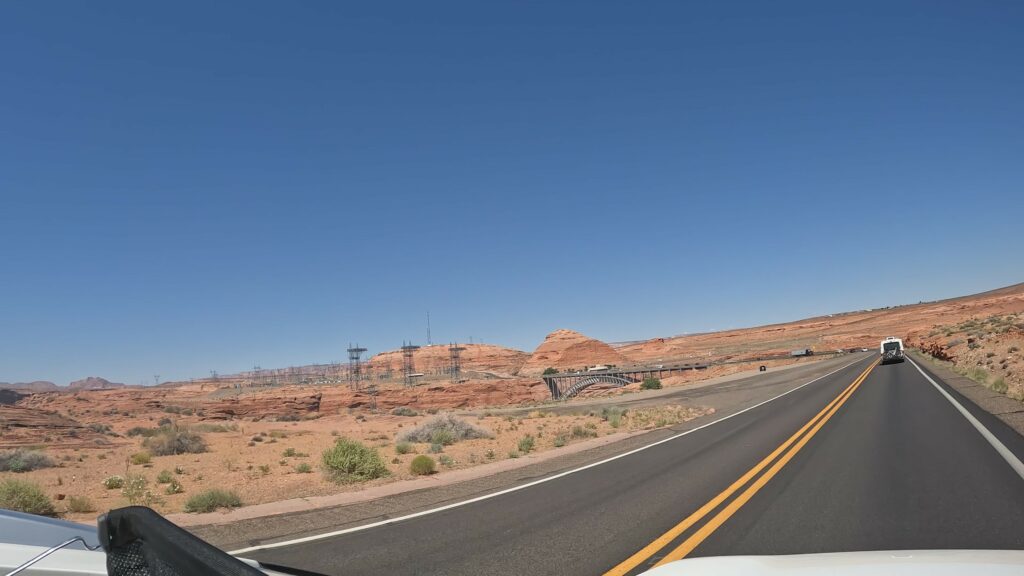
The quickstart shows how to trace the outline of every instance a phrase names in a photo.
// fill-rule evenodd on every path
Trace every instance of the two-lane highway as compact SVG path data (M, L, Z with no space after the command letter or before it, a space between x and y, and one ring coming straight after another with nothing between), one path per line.
M517 491L375 527L283 546L245 552L247 557L327 574L565 574L638 573L668 559L694 556L906 549L1024 549L1024 479L968 419L935 386L911 363L877 366L873 355L763 405L648 448ZM1024 438L960 399L1014 459L1024 458Z

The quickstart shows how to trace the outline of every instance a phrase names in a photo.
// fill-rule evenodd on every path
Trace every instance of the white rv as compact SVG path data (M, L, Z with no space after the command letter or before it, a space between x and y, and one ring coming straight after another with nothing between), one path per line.
M901 362L905 361L903 344L901 339L893 337L886 337L880 344L881 363L884 364Z

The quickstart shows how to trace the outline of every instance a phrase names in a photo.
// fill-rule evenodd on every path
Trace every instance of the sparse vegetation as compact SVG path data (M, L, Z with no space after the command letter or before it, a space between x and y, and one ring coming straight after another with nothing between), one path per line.
M1003 377L1000 377L993 381L991 385L991 389L997 393L1006 394L1008 390L1008 385Z
M366 446L356 441L345 438L338 438L333 446L322 453L322 464L325 472L329 479L337 483L348 483L365 481L386 476L390 473L377 450Z
M207 451L207 444L202 436L186 427L180 426L169 426L161 429L157 435L146 438L142 445L154 455L161 456L195 453L202 453Z
M125 482L123 476L115 475L105 478L102 483L107 490L118 489L122 488Z
M142 474L128 474L124 479L123 485L121 493L128 501L130 505L142 505L149 506L159 501L157 497L151 493L149 489L148 480Z
M535 438L531 435L528 434L519 440L517 446L520 453L526 454L530 452L534 449L535 445Z
M132 465L140 465L149 464L151 461L151 454L146 451L143 451L132 454L129 459Z
M440 464L446 467L450 467L454 465L454 460L451 456L443 454L437 458Z
M571 437L575 439L588 438L597 436L596 430L589 429L579 425L574 425L571 430Z
M182 484L175 478L172 478L165 488L165 494L170 495L181 493L184 491Z
M607 421L612 428L619 428L621 424L622 418L627 412L627 410L617 406L603 408L601 416L603 420Z
M56 516L56 511L52 502L39 486L32 482L10 478L0 481L0 508L32 514L47 516Z
M405 416L409 417L418 416L419 414L417 411L411 408L402 406L404 407L397 407L392 410L390 414L397 416Z
M66 504L68 513L92 513L96 512L96 507L90 499L84 496L69 495Z
M431 457L424 455L418 455L410 462L410 473L417 475L428 475L436 472L436 467L435 462Z
M196 432L209 433L219 433L234 432L238 431L238 425L233 423L229 424L200 423L193 426L192 430Z
M234 491L219 489L210 489L195 495L189 498L185 505L185 511L189 513L206 513L215 511L221 508L236 508L242 505L241 499Z
M476 426L449 413L445 413L436 416L419 426L406 431L400 435L399 440L411 442L450 444L464 440L480 438L492 438L493 434L486 430Z
M56 464L53 459L41 451L19 448L12 450L0 450L0 472L28 472L40 469L54 467Z
M443 445L439 443L432 443L429 448L429 452L435 454L442 453L444 449Z
M294 467L296 472L302 474L307 473L311 473L313 470L312 466L307 462L303 462Z
M406 454L411 453L415 450L412 444L408 442L398 442L395 446L395 452L398 454Z
M170 470L163 470L156 476L156 482L159 484L165 484L169 483L173 480L173 476Z
M558 373L558 370L552 367L547 367L549 368L545 368L542 374L544 376L556 374Z
M646 390L653 390L662 388L662 384L659 378L649 377L644 379L641 385L641 389Z

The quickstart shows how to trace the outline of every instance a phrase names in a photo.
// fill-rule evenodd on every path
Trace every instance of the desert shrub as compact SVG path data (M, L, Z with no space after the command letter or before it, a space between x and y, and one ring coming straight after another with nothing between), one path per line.
M47 455L41 451L18 448L20 449L0 451L0 472L28 472L44 468L54 467L57 464Z
M173 480L173 476L171 470L163 470L156 476L156 482L159 484L165 484L169 483Z
M140 465L147 464L151 462L151 453L144 451L143 451L132 454L130 457L130 462L134 465Z
M424 455L418 455L410 462L410 472L416 475L427 475L435 473L436 469L435 461L431 457Z
M571 438L583 438L596 437L598 433L594 430L578 425L574 425L571 430Z
M622 417L626 414L627 410L620 407L614 406L612 407L607 407L602 410L602 419L609 422L609 424L614 428L618 428L621 424Z
M297 422L301 420L300 416L293 414L286 414L278 416L275 420L279 422Z
M419 426L403 432L399 437L400 441L449 444L463 440L479 438L492 438L493 436L490 432L467 422L449 413L445 413L436 416Z
M439 456L438 460L442 466L450 467L454 465L454 460L451 456L442 454L444 455Z
M271 438L282 439L287 438L288 436L287 432L283 430L272 430L268 433Z
M395 446L395 450L397 454L407 454L413 452L413 445L408 442L398 442Z
M510 450L507 456L511 459L516 459L520 457L520 455L518 451L514 450Z
M645 390L662 389L662 384L659 378L649 377L644 379L640 387L641 389Z
M456 441L451 430L440 428L431 432L430 438L431 444L451 445Z
M998 393L1006 394L1008 390L1008 386L1003 377L998 377L991 385L991 389Z
M68 497L66 505L67 507L67 511L71 513L91 513L96 512L96 508L90 499L84 496L78 496L72 495Z
M261 436L258 435L254 436L251 439L252 442L263 442L264 440L265 439Z
M238 431L238 425L233 423L229 424L199 423L193 426L192 429L197 432L212 433L222 433Z
M172 478L165 488L164 492L168 495L172 495L182 493L184 490L182 485L176 478Z
M240 498L234 491L219 489L211 489L194 495L188 499L185 505L185 511L189 513L201 513L212 512L222 508L236 508L242 505Z
M151 428L136 426L129 429L125 434L130 437L141 436L146 437L150 437L154 436L160 432L160 428Z
M559 434L554 438L553 442L553 446L557 448L564 447L567 442L567 437L563 434Z
M978 367L973 367L969 369L968 368L966 376L971 379L975 381L983 384L987 382L988 376L988 372L982 368Z
M389 473L377 450L366 446L356 441L345 438L338 438L333 446L322 453L322 464L327 477L336 483L345 483L365 481L387 476Z
M534 448L535 444L535 440L533 436L528 434L519 440L517 445L518 451L525 454L531 452Z
M295 467L295 471L298 473L311 473L313 469L311 465L307 462L302 462Z
M173 426L161 429L158 435L147 438L143 443L144 447L150 450L152 454L159 456L206 452L207 444L201 435L192 431L186 427Z
M149 490L148 480L142 474L128 474L125 478L121 493L128 501L130 505L144 505L149 506L159 501Z
M443 452L444 448L442 444L438 443L432 443L429 448L429 453L437 454Z
M110 490L113 489L121 489L124 485L124 477L117 475L116 475L105 478L102 483L106 489Z
M12 478L0 481L0 508L32 514L48 516L56 516L56 511L52 502L37 484Z
M411 408L407 407L396 407L391 411L392 415L401 416L407 416L411 417L420 415L417 411Z
M486 459L491 460L495 458L495 454L493 450L494 449L488 449L485 453L485 457Z
M558 370L552 367L548 367L543 371L542 375L548 375L557 374Z
M111 435L114 434L109 424L93 423L88 425L88 428L94 432Z

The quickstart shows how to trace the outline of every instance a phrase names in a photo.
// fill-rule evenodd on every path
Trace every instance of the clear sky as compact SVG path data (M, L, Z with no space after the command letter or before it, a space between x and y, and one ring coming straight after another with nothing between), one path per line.
M466 2L352 3L330 2L0 2L0 381L47 379L62 384L91 374L129 383L172 379L343 359L349 341L375 352L426 339L426 312L431 312L433 342L480 340L532 350L550 330L565 326L611 342L782 321L823 313L954 296L1024 281L1024 8L1021 2Z

